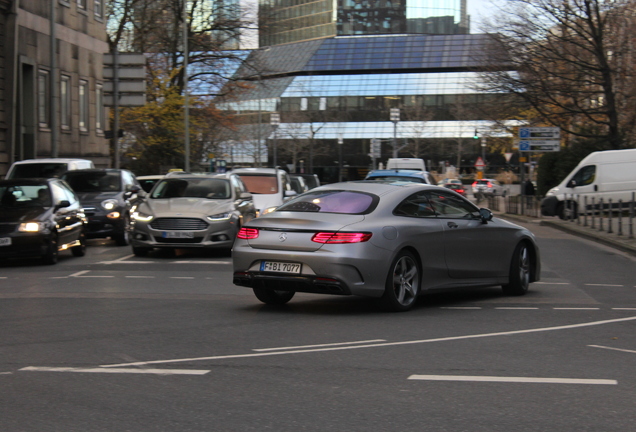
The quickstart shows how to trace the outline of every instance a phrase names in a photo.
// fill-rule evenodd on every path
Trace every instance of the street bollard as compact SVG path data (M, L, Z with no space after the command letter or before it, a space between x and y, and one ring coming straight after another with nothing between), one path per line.
M591 228L594 229L595 229L595 220L596 208L595 197L592 197L591 212Z
M603 231L603 199L601 198L599 198L599 231Z
M618 223L618 230L617 235L622 236L623 232L622 227L622 220L623 204L622 199L619 199L618 204L619 204Z
M575 204L573 206L573 212L576 213L574 216L576 219L576 221L577 225L581 225L580 218L580 204L579 206L580 200L580 195L577 195Z
M629 229L629 238L632 239L634 238L633 227L633 221L635 214L635 209L636 193L632 192L632 198L630 204L630 208Z
M613 233L612 218L612 201L611 197L608 201L608 233Z
M588 213L588 203L587 196L585 196L584 199L584 207L585 205L584 212L584 222L583 226L587 227L588 225L587 219Z

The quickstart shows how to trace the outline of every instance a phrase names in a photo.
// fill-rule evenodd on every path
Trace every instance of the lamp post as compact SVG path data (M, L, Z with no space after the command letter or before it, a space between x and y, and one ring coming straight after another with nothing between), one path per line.
M338 181L341 182L342 180L342 166L343 162L342 159L342 154L343 138L341 134L338 138L339 158L339 168Z
M278 127L280 124L280 114L278 113L271 113L270 116L270 124L275 127L274 128L273 152L273 168L277 168L278 164L277 163L277 131Z
M184 0L183 15L184 22L183 29L183 42L184 50L183 48L184 62L183 61L184 69L183 76L184 106L184 153L185 159L184 168L186 172L190 172L190 148L189 125L189 115L188 84L189 77L187 69L188 67L188 60L189 55L188 50L188 24L187 1ZM115 131L116 134L119 131Z
M398 108L391 108L390 111L390 121L393 122L394 126L393 143L392 141L393 149L393 158L397 158L398 153L397 148L397 143L396 139L397 131L397 125L400 120L400 109Z

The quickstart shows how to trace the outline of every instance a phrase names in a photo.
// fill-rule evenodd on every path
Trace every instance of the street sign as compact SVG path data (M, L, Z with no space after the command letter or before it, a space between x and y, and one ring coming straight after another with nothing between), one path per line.
M480 157L478 157L474 165L477 168L484 168L485 166L485 164L482 158Z
M370 152L370 156L373 158L380 158L381 156L381 139L377 139L373 138L375 139L371 139Z
M542 140L551 139L560 139L560 128L556 127L520 127L518 135L520 139L544 139Z
M280 124L280 114L278 113L271 113L270 116L270 124L275 126L279 126Z
M520 153L521 152L525 151L529 152L533 151L537 152L544 151L560 151L560 141L556 140L534 140L520 140L518 145Z

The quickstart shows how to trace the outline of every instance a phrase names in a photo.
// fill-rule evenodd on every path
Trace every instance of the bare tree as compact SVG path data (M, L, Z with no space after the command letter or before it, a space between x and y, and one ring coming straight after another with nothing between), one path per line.
M507 0L496 18L485 26L492 31L491 49L487 56L491 61L488 72L480 74L486 83L486 90L514 94L525 104L525 109L516 104L515 114L519 114L523 109L534 114L537 123L551 124L574 136L601 141L606 149L616 149L631 145L629 137L634 126L635 100L633 41L634 0Z

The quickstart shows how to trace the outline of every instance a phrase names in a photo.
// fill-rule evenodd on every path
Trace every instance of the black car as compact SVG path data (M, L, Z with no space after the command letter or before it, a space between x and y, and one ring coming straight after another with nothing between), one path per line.
M38 257L46 264L56 264L58 257L58 251L70 249L74 256L85 256L85 232L86 220L79 199L66 182L59 179L37 179L0 180L0 258L13 258Z
M132 172L122 169L85 169L66 172L64 178L79 197L88 221L86 234L87 238L111 238L120 246L129 245L130 210L136 201L142 197L144 193L138 181Z

